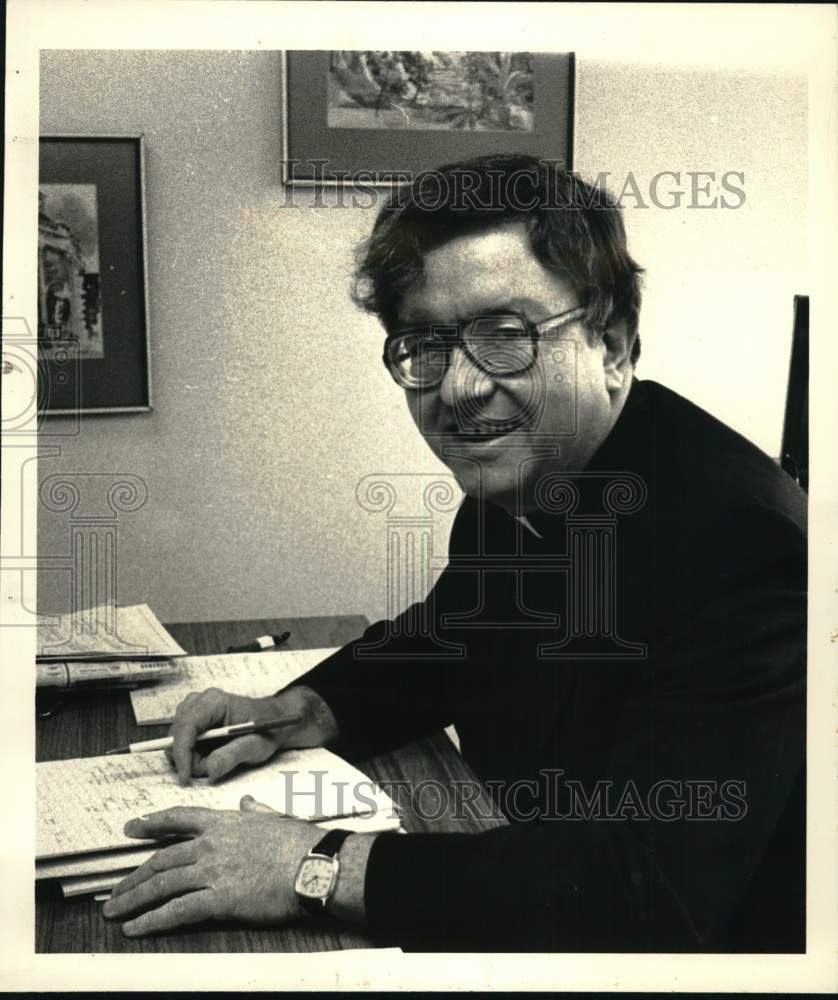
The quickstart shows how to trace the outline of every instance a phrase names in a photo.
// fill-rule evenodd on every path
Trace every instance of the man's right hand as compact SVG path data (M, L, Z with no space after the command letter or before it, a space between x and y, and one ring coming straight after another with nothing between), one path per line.
M207 776L214 782L242 764L260 764L280 749L322 746L336 741L338 734L335 718L328 706L312 689L301 685L293 687L272 697L250 698L227 693L217 688L191 693L179 704L170 732L174 742L172 748L166 752L176 769L179 782L187 786L193 776ZM212 750L208 745L202 754L202 743L195 743L198 735L211 728L251 721L260 721L299 715L300 724L266 733L253 733L239 737Z

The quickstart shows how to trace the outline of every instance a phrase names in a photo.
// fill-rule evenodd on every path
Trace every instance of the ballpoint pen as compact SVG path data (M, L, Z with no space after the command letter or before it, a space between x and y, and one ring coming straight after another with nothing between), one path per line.
M302 716L289 716L280 719L266 720L257 722L251 721L208 730L197 736L196 742L233 738L243 735L263 732L295 725L302 721ZM170 735L162 738L132 743L126 746L108 750L107 755L165 750L171 747L174 741Z

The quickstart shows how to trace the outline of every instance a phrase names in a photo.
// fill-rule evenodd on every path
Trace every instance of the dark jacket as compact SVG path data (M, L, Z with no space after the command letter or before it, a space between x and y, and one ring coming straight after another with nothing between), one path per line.
M380 835L371 852L364 895L372 931L405 947L436 950L627 951L795 951L804 949L805 495L765 454L697 407L654 382L635 382L618 422L582 476L555 477L540 493L543 508L528 516L536 535L500 509L465 499L452 526L448 566L425 602L391 622L379 622L304 678L329 703L337 718L346 751L357 758L399 745L454 723L465 755L512 824L480 835ZM411 627L424 617L434 628L419 639Z

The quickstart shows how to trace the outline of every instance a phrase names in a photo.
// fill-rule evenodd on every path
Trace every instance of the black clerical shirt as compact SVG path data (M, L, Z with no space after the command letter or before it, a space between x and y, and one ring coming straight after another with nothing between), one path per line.
M763 452L689 402L653 382L634 382L618 422L583 474L551 477L539 492L539 509L526 515L535 532L493 506L465 498L452 528L448 566L427 599L392 622L379 622L303 679L323 696L337 717L344 752L356 758L391 748L454 723L466 757L511 825L481 834L379 835L370 854L364 893L371 930L404 948L475 951L792 951L804 949L803 794L805 638L805 495ZM418 639L415 624L432 623Z

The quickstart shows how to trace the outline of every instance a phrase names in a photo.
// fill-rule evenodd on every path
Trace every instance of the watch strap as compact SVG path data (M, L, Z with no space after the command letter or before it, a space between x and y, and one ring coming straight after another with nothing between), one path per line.
M309 851L309 854L314 854L332 857L336 856L344 842L351 835L351 831L340 829L333 829L328 831L324 837Z

